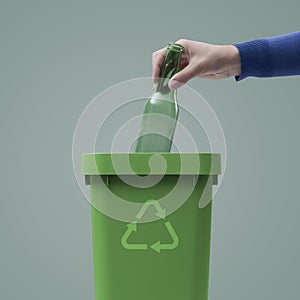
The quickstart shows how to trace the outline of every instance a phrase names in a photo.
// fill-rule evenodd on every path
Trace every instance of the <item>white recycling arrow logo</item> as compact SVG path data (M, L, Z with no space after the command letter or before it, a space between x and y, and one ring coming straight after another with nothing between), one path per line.
M178 247L179 243L179 239L177 234L171 223L169 221L165 221L165 226L173 240L171 244L164 244L158 241L151 245L150 246L153 250L159 253L163 250L172 250ZM128 240L132 233L137 232L137 221L127 224L127 229L121 238L121 242L123 247L128 250L145 250L149 249L147 244L128 244ZM156 210L156 215L161 219L165 220L166 216L166 210L162 208L158 201L151 199L146 201L142 208L138 213L136 217L139 221L141 219L148 209L152 206L154 206Z

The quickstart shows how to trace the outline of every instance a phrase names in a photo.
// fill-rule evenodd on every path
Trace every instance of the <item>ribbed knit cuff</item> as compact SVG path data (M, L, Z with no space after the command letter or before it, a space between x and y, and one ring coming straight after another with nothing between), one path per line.
M236 81L239 81L246 78L250 76L257 77L273 77L273 71L272 56L270 52L270 48L268 42L264 39L258 39L256 40L249 41L238 43L233 45L237 48L239 52L241 64L241 74L235 77Z

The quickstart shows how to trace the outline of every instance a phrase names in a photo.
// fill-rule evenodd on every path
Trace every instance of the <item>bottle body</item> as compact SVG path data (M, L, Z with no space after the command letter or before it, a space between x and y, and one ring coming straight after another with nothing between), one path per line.
M179 112L176 96L176 90L170 90L168 87L168 82L173 75L179 70L182 46L177 44L170 44L164 62L162 66L156 89L151 97L146 102L140 131L135 150L137 152L170 152Z
M178 118L178 106L176 100L171 101L164 95L158 92L148 99L145 105L144 113L139 136L136 146L136 152L170 152L172 146L172 142L175 130L177 118ZM176 99L176 93L174 90L174 98Z

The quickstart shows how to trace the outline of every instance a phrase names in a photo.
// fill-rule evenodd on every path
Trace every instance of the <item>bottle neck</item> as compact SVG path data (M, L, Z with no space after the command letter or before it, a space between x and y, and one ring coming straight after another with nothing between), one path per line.
M168 93L172 91L168 88L168 83L171 78L178 72L180 68L181 56L183 50L183 46L179 44L174 44L170 43L167 49L167 52L163 63L161 68L160 73L155 92L159 92L163 94L167 94Z

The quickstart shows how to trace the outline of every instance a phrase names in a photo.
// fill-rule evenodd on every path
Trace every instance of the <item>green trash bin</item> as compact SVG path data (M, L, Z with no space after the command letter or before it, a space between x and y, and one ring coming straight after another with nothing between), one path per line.
M94 273L96 300L208 300L208 293L211 225L212 203L212 185L217 183L218 176L221 172L221 159L220 154L203 153L160 153L158 158L151 161L152 157L158 157L152 153L108 154L83 154L83 160L82 169L86 182L90 187L94 265ZM140 183L144 176L156 183L149 186ZM195 158L199 163L195 165ZM121 198L119 202L114 201Z

